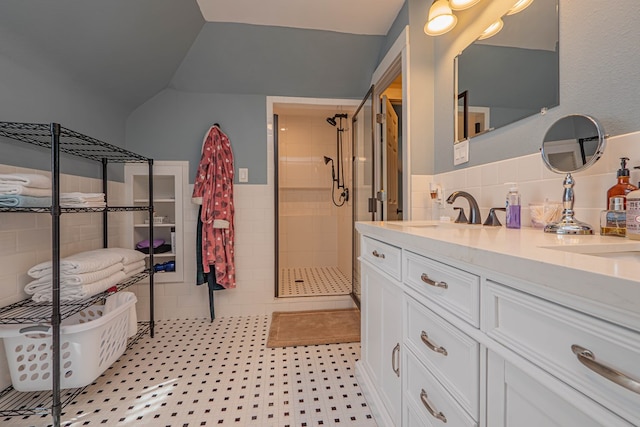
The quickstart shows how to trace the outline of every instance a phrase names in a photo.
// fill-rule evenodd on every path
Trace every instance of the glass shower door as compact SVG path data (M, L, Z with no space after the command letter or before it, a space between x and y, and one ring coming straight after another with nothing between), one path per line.
M374 194L374 113L374 86L371 86L352 118L353 164L352 170L353 176L353 216L354 226L356 221L369 221L374 220L376 201ZM352 297L358 306L360 306L361 290L361 284L360 265L358 259L360 252L360 234L353 226L353 249L352 264L353 268L352 281Z

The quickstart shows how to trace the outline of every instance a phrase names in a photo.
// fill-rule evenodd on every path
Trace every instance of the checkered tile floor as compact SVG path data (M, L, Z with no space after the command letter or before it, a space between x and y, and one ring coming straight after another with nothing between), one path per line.
M292 347L271 349L266 347L270 316L223 317L211 323L207 320L178 320L157 322L155 338L144 338L125 354L74 401L63 409L62 426L163 426L180 427L203 426L266 426L281 427L332 426L377 427L355 378L354 365L360 354L360 343ZM51 416L38 416L1 418L1 426L51 426Z
M348 295L351 291L351 281L336 267L296 267L294 268L282 268L280 272L280 280L279 297L321 296L334 295Z

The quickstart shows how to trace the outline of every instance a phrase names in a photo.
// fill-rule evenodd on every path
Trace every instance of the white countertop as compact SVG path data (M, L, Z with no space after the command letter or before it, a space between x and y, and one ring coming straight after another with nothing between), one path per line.
M413 251L434 254L529 282L537 284L562 297L561 302L640 331L640 241L625 238L594 235L580 236L545 233L540 229L525 227L518 229L426 221L388 221L384 222L356 222L357 231L372 237ZM605 253L616 253L609 257Z

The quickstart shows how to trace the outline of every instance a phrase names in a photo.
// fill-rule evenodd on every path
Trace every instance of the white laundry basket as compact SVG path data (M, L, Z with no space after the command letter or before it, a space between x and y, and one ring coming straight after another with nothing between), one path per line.
M60 374L61 388L74 388L86 386L92 382L123 354L126 348L129 329L130 308L138 301L132 292L123 292L118 301L118 306L104 314L104 305L92 305L62 321L60 329ZM4 342L13 388L20 392L52 390L52 346L51 329L49 325L39 325L27 327L23 325L3 325L0 331L0 337L4 338Z

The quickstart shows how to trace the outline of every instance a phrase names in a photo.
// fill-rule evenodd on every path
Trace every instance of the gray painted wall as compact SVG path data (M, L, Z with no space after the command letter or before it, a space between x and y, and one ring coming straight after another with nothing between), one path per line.
M385 38L385 42L378 58L378 63L380 63L393 44L394 44L400 34L406 27L409 23L409 6L406 0L401 9L395 19Z
M73 80L54 63L39 55L35 49L20 38L0 28L0 121L32 122L41 123L58 122L66 127L121 146L124 146L124 126L128 110L114 102L108 100L100 93ZM0 163L47 170L50 168L50 155L46 150L0 137ZM61 172L79 175L98 177L101 171L100 166L94 162L77 158L72 161L62 160ZM121 178L121 168L114 168L114 178Z
M638 49L640 45L640 29L637 24L640 17L640 3L636 0L621 0L612 8L597 0L568 1L560 0L560 105L549 110L546 115L537 115L471 140L470 147L470 163L457 167L453 167L453 60L456 55L514 2L507 0L495 0L491 2L483 2L459 15L458 25L452 32L435 39L435 103L438 107L435 111L435 144L433 172L439 173L537 152L546 131L556 120L568 114L581 113L592 115L600 121L609 135L618 135L640 130L640 122L637 107L637 97L640 92L640 81L637 77L640 64Z
M204 26L171 82L171 88L192 92L250 94L339 98L358 98L364 95L368 89L372 72L375 68L384 37L338 33L337 32L242 24L209 22Z
M426 2L422 0L407 0L409 7L409 51L410 97L408 105L408 130L410 137L409 158L412 174L432 174L434 169L434 145L436 141L434 137L434 115L437 107L442 107L434 102L434 68L436 64L434 60L435 44L433 38L424 35L423 28L431 2Z
M0 3L0 121L49 122L56 121L69 128L116 145L125 146L125 120L134 108L166 86L204 23L195 0L113 0L101 2L76 0L5 0ZM43 169L49 169L50 156L41 149L6 140L0 140L0 163ZM62 172L97 177L101 171L94 162L72 159L61 163ZM115 166L109 176L121 180L122 167Z
M214 122L218 122L230 139L233 147L237 181L237 168L249 168L249 184L267 184L267 160L266 96L284 96L359 99L367 92L383 41L383 36L365 36L323 31L224 23L207 23L202 30L171 82L171 88L163 91L136 110L127 121L127 147L158 159L189 160L191 181L200 157L203 135Z
M219 123L221 128L229 137L233 148L236 177L238 168L249 168L249 179L251 183L266 183L267 168L266 123L266 98L261 95L216 94L182 92L172 89L165 89L131 114L127 122L126 132L127 138L127 148L159 160L189 160L190 182L193 182L200 158L203 138L205 134L215 122Z

